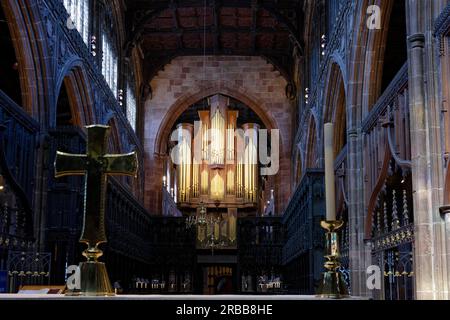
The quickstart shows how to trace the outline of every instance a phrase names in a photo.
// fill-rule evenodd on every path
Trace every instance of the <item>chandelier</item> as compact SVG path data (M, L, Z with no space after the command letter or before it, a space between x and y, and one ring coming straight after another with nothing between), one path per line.
M222 220L222 216L207 215L207 210L202 202L199 212L195 215L191 215L186 218L186 229L191 229L195 227L196 229L202 228L206 229L206 233L207 235L203 241L202 240L202 244L205 248L209 248L212 250L212 254L214 254L214 250L218 248L223 248L227 246L226 242L222 238L221 240L220 231ZM220 204L220 201L215 200L216 206L218 208Z
M208 225L208 221L206 213L206 209L202 203L202 205L199 213L195 215L190 215L190 216L186 218L186 228L189 229L190 229L195 226L206 226Z

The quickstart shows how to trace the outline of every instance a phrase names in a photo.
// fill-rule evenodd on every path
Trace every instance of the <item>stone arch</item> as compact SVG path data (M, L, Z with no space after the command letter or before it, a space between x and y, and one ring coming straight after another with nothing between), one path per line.
M19 66L15 47L12 40L10 28L6 19L2 6L0 4L0 45L2 49L2 58L0 61L0 89L18 105L22 105L22 93L19 72Z
M325 92L324 103L325 109L323 115L324 123L330 122L334 122L334 155L337 156L345 146L347 142L347 111L346 86L341 67L335 63L331 63L329 69L327 85Z
M44 116L45 112L39 111L39 103L42 102L40 98L40 92L44 92L44 89L39 86L45 85L44 81L39 81L39 76L40 68L45 68L45 66L39 66L42 48L38 48L40 42L35 39L33 35L44 33L44 30L38 30L38 28L42 28L41 24L31 20L37 17L28 6L20 1L6 0L1 2L0 6L2 6L8 25L18 64L18 68L21 90L22 106L25 111L36 119Z
M354 33L351 43L348 71L348 77L352 81L348 83L347 90L347 127L349 138L356 141L357 137L358 128L361 122L369 113L372 107L377 101L382 93L384 59L389 30L391 19L395 19L392 15L393 8L395 0L362 0L357 2ZM381 11L381 28L372 30L367 29L367 8L371 5L376 5L380 7ZM364 220L365 234L371 225L372 213L376 200L372 193L372 197L366 205ZM383 169L373 193L377 195L387 174L385 169ZM388 159L390 160L389 148L387 147L383 167L387 168ZM349 179L350 190L354 188L352 185L357 183L357 179ZM356 168L349 167L350 172ZM350 165L356 159L349 161Z
M379 195L382 190L389 173L389 167L392 157L389 146L387 140L385 143L385 148L386 152L382 162L380 173L378 177L370 199L368 205L367 214L364 227L364 235L366 239L370 239L370 235L372 228L373 221L373 217Z
M316 121L313 115L311 114L309 122L307 138L307 145L306 150L307 148L306 157L306 168L316 168L317 166L318 155L317 152L317 142L318 144L317 130Z
M113 15L114 23L116 27L118 32L117 35L117 42L118 48L122 48L124 43L125 43L125 28L124 23L125 19L124 14L124 10L121 5L119 0L112 0L109 4ZM123 51L124 50L119 50L119 55L121 55Z
M375 1L381 10L381 29L377 30L369 30L364 34L362 36L360 40L365 42L363 56L365 60L364 71L361 76L364 82L363 93L363 114L367 115L382 93L383 87L383 78L385 63L385 56L389 33L389 29L392 17L394 6L394 2L399 2L401 1L389 0L384 1Z
M82 66L82 62L80 60L76 60L66 64L66 65L62 70L61 75L57 81L57 84L55 94L55 110L51 119L50 122L52 126L56 126L56 119L58 99L63 85L67 91L70 107L74 121L73 120L73 125L81 127L91 124L95 121L95 116L93 112L94 105L91 94L91 90L87 76Z
M384 50L383 46L386 41L386 33L389 17L386 13L393 0L362 0L356 1L352 23L353 34L350 39L347 58L347 73L348 77L347 94L347 133L349 150L362 150L364 143L364 136L360 129L363 119L367 117L371 108L377 101L381 93L383 58ZM370 294L362 284L366 281L365 269L372 263L370 256L370 248L364 244L365 232L371 214L373 199L369 201L360 201L361 189L365 189L364 174L360 174L364 169L364 159L361 153L348 152L346 173L349 173L348 186L348 212L349 228L353 234L350 238L350 250L358 253L349 257L352 282L352 290L355 294L366 295ZM382 16L381 30L370 30L367 26L368 17L367 8L371 5L378 5L381 9Z
M263 103L259 102L255 99L247 94L242 93L237 90L221 85L200 89L195 93L191 95L185 95L174 103L169 109L159 127L154 149L158 154L165 154L166 152L165 148L171 133L170 131L178 118L186 109L194 103L215 94L222 94L233 98L240 101L248 106L260 117L267 129L278 129L274 119L265 112L262 107Z
M298 147L297 147L295 152L294 159L294 170L293 181L293 187L295 188L300 182L303 175L303 162L302 158L301 153Z

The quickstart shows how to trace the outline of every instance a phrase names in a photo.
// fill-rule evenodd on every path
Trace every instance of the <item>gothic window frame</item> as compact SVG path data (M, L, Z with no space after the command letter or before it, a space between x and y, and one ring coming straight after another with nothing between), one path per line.
M114 13L111 6L105 6L104 19L101 25L101 30L100 35L102 46L102 66L101 70L104 78L116 99L118 98L119 84L119 79L120 53L119 49L120 47L118 33L118 27L115 21Z
M86 45L89 45L90 39L91 30L90 30L92 23L92 19L90 18L92 10L91 6L92 4L91 0L61 0L69 15L70 21L67 23L73 23L73 25L79 33L83 40ZM80 16L80 10L83 13Z
M132 67L133 66L129 66L129 70L128 75L126 81L125 96L126 94L125 114L128 121L130 125L135 132L137 131L137 126L138 104L138 97L136 93L136 85L137 81L135 73Z

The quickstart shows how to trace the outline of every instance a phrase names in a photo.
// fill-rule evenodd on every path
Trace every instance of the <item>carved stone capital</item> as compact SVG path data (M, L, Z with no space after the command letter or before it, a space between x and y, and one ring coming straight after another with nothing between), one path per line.
M424 48L425 44L425 35L422 33L418 33L411 35L407 38L410 45L410 48L413 49L418 47L419 48Z
M441 214L444 216L448 214L450 214L450 204L446 204L446 205L440 207L439 209Z

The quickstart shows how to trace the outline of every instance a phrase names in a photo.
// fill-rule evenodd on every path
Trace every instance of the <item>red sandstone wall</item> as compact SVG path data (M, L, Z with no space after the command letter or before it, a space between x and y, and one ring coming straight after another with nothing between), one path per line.
M162 160L166 151L167 140L170 135L170 130L180 114L192 104L205 97L218 93L231 96L247 104L265 121L268 128L280 129L281 148L280 153L280 172L275 178L275 193L277 197L277 212L281 214L280 210L287 201L290 195L291 167L290 157L291 149L291 119L293 107L285 95L285 89L287 82L273 66L260 57L243 57L217 56L205 57L177 57L161 71L151 82L153 94L145 103L145 118L144 141L146 178L145 183L145 206L154 214L160 214L161 196Z

